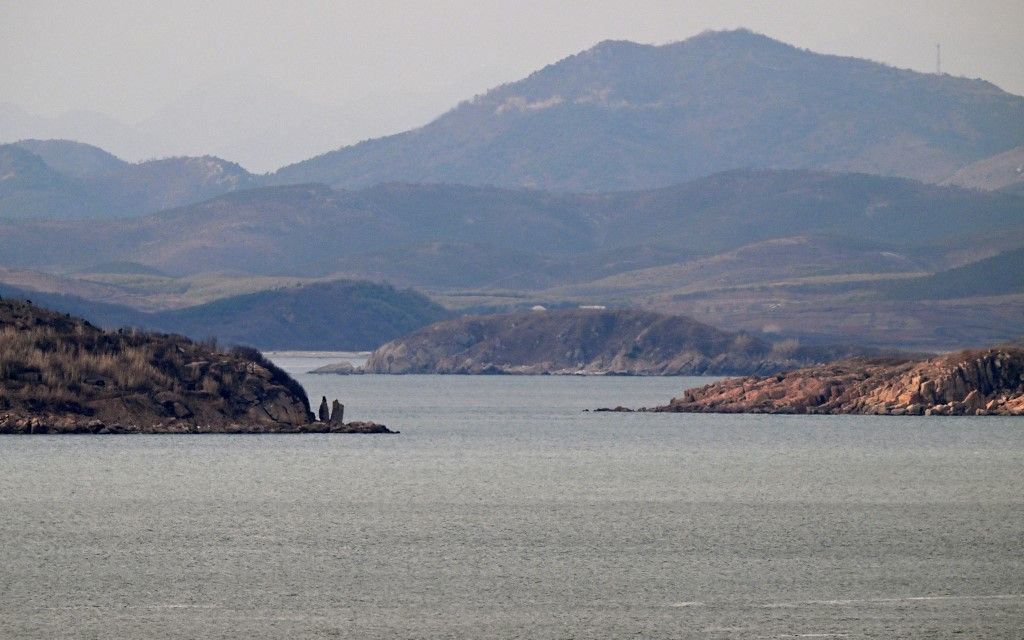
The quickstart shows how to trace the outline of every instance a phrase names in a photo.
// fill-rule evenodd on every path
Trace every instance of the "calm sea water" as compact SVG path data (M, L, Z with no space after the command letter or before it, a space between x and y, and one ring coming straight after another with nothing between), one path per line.
M349 419L375 419L403 431L399 436L292 435L270 436L45 436L0 438L0 638L945 638L1022 638L1024 626L1024 420L999 418L784 417L581 413L584 407L658 404L701 379L653 378L298 376L312 397L341 398ZM298 374L324 361L284 356L280 363Z

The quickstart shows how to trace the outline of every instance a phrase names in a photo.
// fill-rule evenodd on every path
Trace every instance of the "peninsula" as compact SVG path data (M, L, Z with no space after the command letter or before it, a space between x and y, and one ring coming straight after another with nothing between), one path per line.
M82 319L49 311L27 302L0 299L0 434L72 433L290 433L313 432L349 433L387 433L385 426L367 422L316 421L302 386L255 350L246 348L218 349L214 343L197 343L181 336L128 330L104 331Z
M1024 415L1024 348L1007 346L980 350L972 350L926 359L852 359L804 368L773 376L734 378L686 391L667 405L646 410L664 412L811 414L930 415Z

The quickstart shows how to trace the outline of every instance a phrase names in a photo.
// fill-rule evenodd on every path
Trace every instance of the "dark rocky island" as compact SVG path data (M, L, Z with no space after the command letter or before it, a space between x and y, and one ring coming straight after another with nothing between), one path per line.
M853 359L805 368L774 376L735 378L687 391L667 405L648 410L668 412L813 414L920 415L1024 415L1024 348L1006 347L966 351L928 359Z
M218 349L213 343L197 343L181 336L127 330L104 331L79 318L52 312L25 302L2 300L0 304L0 433L13 434L51 433L289 433L312 432L379 433L390 432L380 424L357 422L343 424L340 420L316 422L306 394L298 383L255 350L246 348Z
M636 310L566 309L469 317L435 323L377 348L363 368L368 373L408 374L423 373L458 374L711 375L767 373L864 353L863 350L803 347L790 343L774 345L748 334L726 332L685 317Z

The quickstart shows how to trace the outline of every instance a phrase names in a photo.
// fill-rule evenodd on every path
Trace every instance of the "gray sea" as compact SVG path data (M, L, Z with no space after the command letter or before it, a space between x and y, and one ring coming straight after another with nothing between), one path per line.
M0 638L1024 638L1024 420L1015 418L817 417L583 413L585 407L658 404L705 379L670 378L301 376L324 360L290 355L276 358L303 382L313 400L341 398L348 419L372 419L401 430L401 435L139 436L0 437Z

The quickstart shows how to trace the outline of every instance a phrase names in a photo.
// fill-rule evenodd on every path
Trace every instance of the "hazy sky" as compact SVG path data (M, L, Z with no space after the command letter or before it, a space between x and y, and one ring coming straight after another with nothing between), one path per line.
M450 105L501 82L513 80L610 37L655 44L681 40L707 29L746 27L796 45L822 52L862 57L923 71L935 70L935 43L942 43L943 69L952 74L985 78L1014 93L1024 94L1024 0L975 0L968 2L870 0L662 2L635 0L573 2L432 0L421 2L242 2L238 0L95 2L0 1L0 102L11 102L39 115L50 116L72 109L96 110L134 125L194 88L233 77L261 80L299 99L326 106L347 104L370 95L428 92Z

